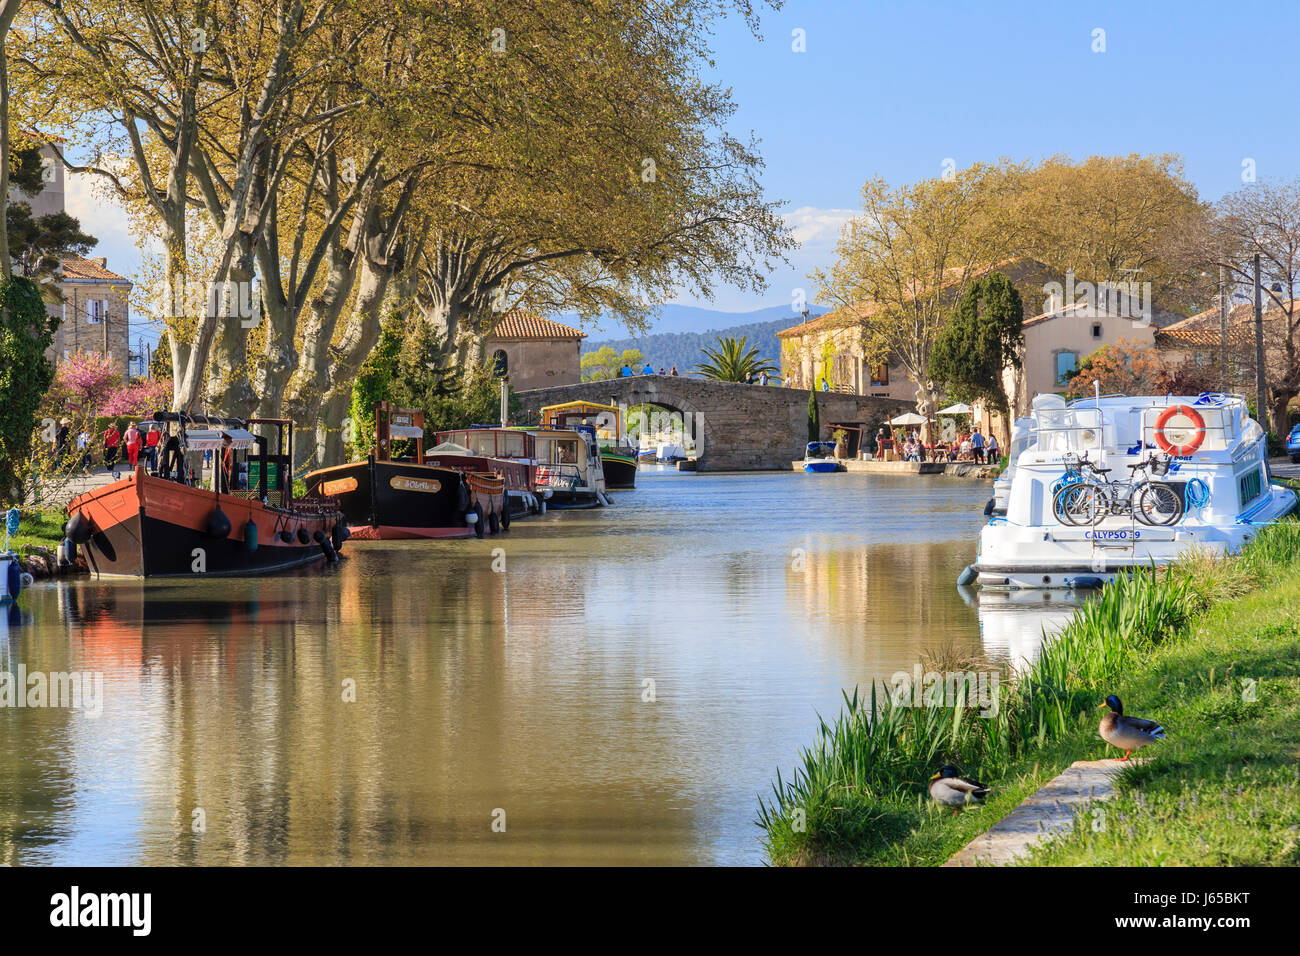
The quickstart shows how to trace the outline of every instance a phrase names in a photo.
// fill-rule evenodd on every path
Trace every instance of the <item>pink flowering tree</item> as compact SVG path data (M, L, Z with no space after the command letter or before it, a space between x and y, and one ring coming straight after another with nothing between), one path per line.
M99 410L110 395L122 388L122 378L113 360L98 353L78 351L57 366L55 380L47 395L46 408L52 413L65 412L85 414L93 414Z
M100 414L112 416L123 415L144 418L152 416L155 411L169 407L172 399L173 384L171 379L140 379L127 384L110 393L99 407Z

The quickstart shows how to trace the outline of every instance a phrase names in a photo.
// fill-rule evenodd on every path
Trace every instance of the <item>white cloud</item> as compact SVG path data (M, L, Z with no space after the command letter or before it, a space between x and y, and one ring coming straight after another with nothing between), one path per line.
M128 278L137 278L142 258L128 230L126 212L97 177L87 174L69 174L66 178L64 200L66 212L79 220L82 230L100 240L89 254L95 257L106 257L111 270Z
M803 246L811 245L832 247L838 238L842 227L857 214L852 209L822 209L810 206L803 206L783 216L795 239Z

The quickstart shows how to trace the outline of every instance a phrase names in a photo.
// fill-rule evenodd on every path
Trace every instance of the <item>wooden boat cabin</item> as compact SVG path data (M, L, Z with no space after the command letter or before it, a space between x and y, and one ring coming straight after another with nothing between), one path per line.
M476 426L471 428L450 430L437 433L438 445L424 452L424 461L431 465L454 468L470 475L494 471L504 477L507 509L502 516L508 525L509 517L538 512L540 505L536 492L535 477L537 461L534 436L526 432L504 428Z
M607 504L604 472L595 429L588 425L576 425L565 428L555 428L544 426L522 426L535 438L537 459L536 486L540 495L553 508L588 508Z

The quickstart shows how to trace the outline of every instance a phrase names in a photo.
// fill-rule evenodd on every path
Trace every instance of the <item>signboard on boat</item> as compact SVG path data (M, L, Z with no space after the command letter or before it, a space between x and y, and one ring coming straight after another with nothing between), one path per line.
M394 490L410 491L426 493L435 493L441 490L441 482L435 479L414 478L399 475L391 477L389 483Z
M355 490L358 486L357 480L353 477L348 477L322 483L321 492L324 495L338 495Z

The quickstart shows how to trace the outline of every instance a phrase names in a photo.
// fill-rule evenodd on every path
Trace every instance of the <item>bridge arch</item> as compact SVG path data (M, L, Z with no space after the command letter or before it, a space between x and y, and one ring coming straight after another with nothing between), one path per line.
M714 381L681 376L640 375L518 392L528 418L536 420L541 407L575 400L627 406L652 403L690 416L700 448L698 470L756 470L789 469L791 460L802 456L807 437L807 406L809 393L805 390ZM858 423L873 430L886 418L914 408L913 404L895 400L830 392L817 394L821 422Z

